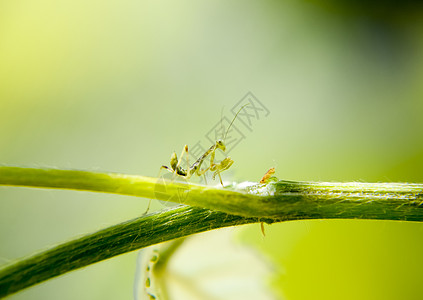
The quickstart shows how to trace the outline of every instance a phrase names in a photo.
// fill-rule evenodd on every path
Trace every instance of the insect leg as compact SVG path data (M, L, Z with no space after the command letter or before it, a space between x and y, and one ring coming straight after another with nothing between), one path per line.
M159 177L161 173L162 170L165 169L170 172L172 173L176 173L174 172L176 171L171 168L164 165L160 167L160 169L159 173L157 177Z
M180 157L179 160L177 158L175 153L174 156L172 156L173 163L172 168L174 171L174 177L175 179L176 175L189 179L191 177L190 170L186 171L181 165L183 159L184 153L186 156L188 165L189 167L188 151L188 147L186 144L183 149Z
M159 178L161 173L163 169L165 169L170 172L176 174L176 171L168 166L162 165L159 170L159 172L157 176L157 178ZM149 199L149 201L146 209L143 215L145 215L147 214L149 210L151 205L152 199ZM177 159L175 153L173 153L171 157L171 166L174 166L174 160Z
M186 144L183 149L181 154L180 159L179 159L177 164L175 170L179 168L182 161L183 156L186 152L186 155L188 155L188 147Z
M231 166L234 162L230 157L226 157L226 158L222 160L219 164L213 164L211 168L209 169L212 171L214 171L213 177L211 178L215 179L216 175L218 175L221 183L223 187L223 184L220 173L230 168Z

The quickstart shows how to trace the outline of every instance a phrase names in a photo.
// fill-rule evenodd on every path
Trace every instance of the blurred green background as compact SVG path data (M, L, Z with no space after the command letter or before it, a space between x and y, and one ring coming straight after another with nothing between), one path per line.
M230 152L235 164L223 176L225 180L258 181L268 168L276 166L278 178L293 180L340 181L384 181L423 182L423 83L423 13L420 5L412 1L398 3L379 1L369 4L364 1L171 1L82 1L0 1L0 162L5 165L80 169L156 176L160 165L168 163L171 152L196 143L219 121L222 106L227 113L249 90L270 110L269 116L258 121L240 144ZM423 226L417 223L369 221L318 221L266 225L266 237L262 238L258 225L237 229L243 242L248 241L267 260L273 275L256 279L270 283L273 293L283 299L420 299L419 277L422 268ZM0 191L0 263L5 263L72 238L141 215L147 205L144 199L90 193L2 187ZM131 299L136 254L132 253L79 270L16 294L9 299Z

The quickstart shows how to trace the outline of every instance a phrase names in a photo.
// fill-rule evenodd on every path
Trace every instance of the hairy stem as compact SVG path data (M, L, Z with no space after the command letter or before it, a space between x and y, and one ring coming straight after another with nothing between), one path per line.
M155 244L196 233L224 227L257 222L257 219L240 217L210 210L185 206L155 213L119 224L62 244L43 252L16 262L0 270L0 298L9 295L25 288L70 271L125 253Z
M264 184L247 185L243 184L227 189L168 181L155 178L108 173L98 173L83 171L48 169L38 169L11 167L0 167L0 185L68 189L129 195L187 204L192 206L165 210L116 225L60 245L51 249L21 260L0 269L0 298L45 280L108 258L155 244L196 233L219 228L257 222L273 223L288 220L307 219L348 218L423 221L423 184L387 183L338 183L281 181Z
M215 210L246 217L268 218L276 220L293 219L328 218L356 218L402 220L413 220L420 221L422 216L423 190L423 184L389 183L362 183L356 182L346 183L304 182L280 181L264 185L256 185L244 188L226 189L178 182L149 177L110 173L100 173L85 171L49 169L39 169L12 167L0 167L0 185L66 189L111 193L136 196L173 202Z

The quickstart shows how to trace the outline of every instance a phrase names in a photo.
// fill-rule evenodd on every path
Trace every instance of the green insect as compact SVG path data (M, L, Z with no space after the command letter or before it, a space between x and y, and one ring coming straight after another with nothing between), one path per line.
M205 179L205 173L210 170L213 174L212 178L215 179L216 176L218 176L223 187L222 179L220 173L230 168L234 162L230 157L226 157L219 163L214 163L216 150L221 149L224 153L226 150L226 146L224 142L231 127L236 118L240 112L248 103L240 108L231 122L224 136L223 140L217 140L214 144L190 166L189 160L188 146L186 144L184 147L179 160L175 152L171 156L170 163L170 167L163 165L159 170L165 169L170 172L185 179L190 179L193 175L203 176L203 174ZM201 169L201 166L208 156L210 156L210 166L204 169ZM184 155L186 156L186 162L189 167L188 169L184 169L181 165L182 160Z

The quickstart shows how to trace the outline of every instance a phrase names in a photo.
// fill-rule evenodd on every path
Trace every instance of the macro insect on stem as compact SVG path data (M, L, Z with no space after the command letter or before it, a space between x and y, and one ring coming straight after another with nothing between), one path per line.
M229 157L224 158L220 163L214 163L216 149L221 149L224 153L226 150L225 140L230 129L233 123L238 115L241 111L248 103L240 108L231 122L225 133L223 140L218 140L202 155L190 166L189 163L189 158L188 147L186 144L184 147L179 160L175 152L171 156L170 167L163 165L159 170L165 169L174 174L183 178L188 179L194 175L200 176L204 175L205 179L205 173L209 170L212 172L214 172L212 178L215 179L216 175L219 176L220 182L223 187L222 179L220 173L230 168L234 161ZM210 165L206 168L201 170L201 166L204 161L210 154ZM188 169L184 169L181 165L182 160L184 155L186 156L186 160Z
M230 168L234 161L229 157L224 158L220 163L214 163L216 149L221 149L224 153L226 149L225 141L231 127L238 115L241 111L248 103L240 108L229 125L223 138L223 140L218 140L202 155L190 166L189 162L188 151L188 147L186 144L184 147L179 160L175 152L171 156L170 163L170 167L163 165L160 168L158 178L162 170L165 169L170 172L177 176L187 179L194 175L201 176L203 175L206 183L205 173L209 170L212 172L214 172L212 178L215 179L216 175L219 176L220 182L223 187L223 182L220 173ZM204 161L210 154L210 166L204 169L201 169L201 166ZM182 167L181 164L184 154L186 155L186 161L188 168L187 170ZM144 215L148 213L151 202L151 198L146 209Z

